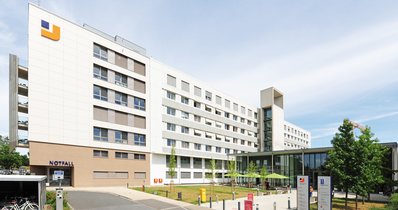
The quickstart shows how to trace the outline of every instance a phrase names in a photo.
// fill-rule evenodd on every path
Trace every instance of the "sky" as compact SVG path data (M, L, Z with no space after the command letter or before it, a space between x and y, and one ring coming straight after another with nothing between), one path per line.
M294 1L283 0L279 1L253 0L249 1L225 0L159 0L155 1L119 0L80 1L64 0L36 0L31 2L45 9L80 25L85 23L111 35L118 35L146 48L148 55L164 63L203 81L220 91L258 107L260 98L260 90L273 86L284 93L285 120L312 132L312 147L330 146L330 142L345 117L362 124L370 126L376 137L382 142L398 142L398 1L373 1L369 0L355 1L351 0L315 1L310 0ZM28 1L0 0L0 135L8 135L8 54L13 53L27 61L27 41Z

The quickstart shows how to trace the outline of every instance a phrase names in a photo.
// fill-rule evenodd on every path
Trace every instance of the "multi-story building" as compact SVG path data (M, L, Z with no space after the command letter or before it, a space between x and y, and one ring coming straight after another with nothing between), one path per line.
M113 37L86 25L82 27L30 4L29 9L29 46L28 65L24 67L18 63L18 57L10 55L10 137L15 146L29 147L31 169L32 173L48 175L48 182L53 185L52 175L55 170L63 170L65 174L64 185L80 186L162 184L170 182L167 172L169 156L174 146L177 158L177 176L173 178L175 183L202 183L211 181L207 178L211 158L216 161L216 173L217 181L226 181L227 161L236 154L310 147L311 141L309 132L285 121L283 107L283 94L272 87L261 91L261 108L247 104L242 101L217 91L212 87L147 56L145 49L118 36Z

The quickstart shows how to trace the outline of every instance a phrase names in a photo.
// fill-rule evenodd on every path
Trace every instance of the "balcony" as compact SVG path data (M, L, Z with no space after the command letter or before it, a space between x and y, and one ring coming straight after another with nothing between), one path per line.
M22 96L18 96L18 112L27 113L28 113L28 101L27 97Z
M24 79L19 78L18 81L18 94L25 96L28 96L28 81Z
M18 119L18 129L23 130L28 130L28 117L26 116L19 116Z

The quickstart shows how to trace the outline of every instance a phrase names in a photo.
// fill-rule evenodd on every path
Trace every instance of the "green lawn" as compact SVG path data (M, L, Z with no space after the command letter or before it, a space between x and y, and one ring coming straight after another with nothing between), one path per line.
M372 208L383 209L384 209L385 205L386 204L375 202L365 202L365 204L363 206L361 201L358 201L358 209L361 210L371 210ZM335 198L333 199L332 208L334 210L339 210L344 209L345 205L345 199ZM355 200L349 200L348 203L348 209L353 210L355 210ZM311 204L310 209L311 210L317 210L317 204Z
M173 188L173 192L169 194L169 198L173 199L177 199L177 193L182 191L182 201L194 204L197 204L197 200L200 193L200 188L206 188L207 203L211 195L213 201L216 201L216 196L218 196L218 200L220 201L224 199L228 200L232 199L232 192L230 186L217 186L219 185L214 186L214 190L212 191L212 185L200 185L188 186L175 185ZM146 187L145 192L153 194L154 193L160 196L166 197L166 191L170 191L170 186L162 186L160 187ZM255 196L257 192L256 188L251 188L235 187L235 198L246 197L248 193L253 193ZM137 188L132 188L132 189L140 191L143 189L139 187ZM266 191L260 190L261 193Z

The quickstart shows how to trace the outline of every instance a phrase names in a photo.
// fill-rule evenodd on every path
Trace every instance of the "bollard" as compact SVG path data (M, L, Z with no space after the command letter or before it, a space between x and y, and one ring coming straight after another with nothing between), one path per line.
M225 210L225 199L223 199L223 210Z
M127 188L129 188L129 183L127 183Z
M238 210L240 210L240 202L238 202Z
M276 210L276 202L273 203L274 210Z
M142 192L145 192L145 185L142 185Z
M257 196L259 196L259 189L257 187Z
M210 204L210 208L212 208L212 197L210 195L210 201L209 199Z
M290 204L290 197L288 197L288 209L291 209Z
M259 204L256 204L256 210L259 210Z
M168 198L168 195L169 191L167 189L166 191L166 198Z
M178 192L178 200L180 200L181 202L182 198L182 192Z
M201 198L202 197L198 196L198 206L202 205L201 204Z
M235 192L232 192L232 200L235 200Z

